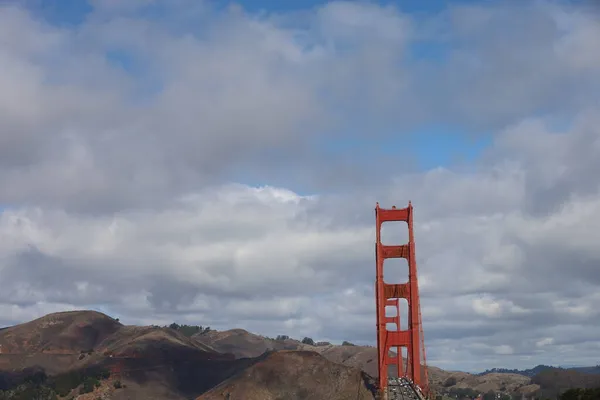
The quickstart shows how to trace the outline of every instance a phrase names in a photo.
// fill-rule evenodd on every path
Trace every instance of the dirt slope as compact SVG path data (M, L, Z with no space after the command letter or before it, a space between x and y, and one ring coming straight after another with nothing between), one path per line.
M330 361L315 352L303 351L278 351L265 355L263 359L199 397L198 400L215 400L219 399L236 400L268 400L287 399L291 400L326 399L331 400L364 399L373 399L373 380L358 369L347 367Z
M6 376L11 376L27 368L43 369L48 375L53 376L71 371L83 371L98 367L108 369L117 364L121 365L122 379L127 385L126 389L114 391L111 398L178 399L188 399L206 391L249 365L249 360L236 360L232 355L219 353L210 347L168 328L125 326L103 314L91 311L78 311L51 314L27 323L0 330L0 344L2 348L0 355L0 381Z
M230 399L247 392L264 399L286 396L290 398L325 398L329 396L348 395L350 382L354 382L357 393L366 393L366 374L377 377L376 348L366 346L308 345L292 339L274 340L239 329L220 332L212 331L189 338L178 332L168 328L125 326L105 315L94 311L76 311L51 314L27 323L0 330L0 374L14 374L26 368L40 368L50 375L96 367L110 368L117 363L121 365L127 388L113 392L110 398L189 399L211 390L201 398L213 399L230 393ZM480 376L428 367L432 390L440 391L455 388L471 388L481 392L494 391L532 393L540 387L523 375L494 373Z
M369 346L349 346L330 345L326 346L305 346L304 349L315 351L331 361L352 367L361 369L371 376L376 377L378 376L377 364L377 349Z
M347 346L335 345L313 346L304 344L299 341L291 339L280 341L274 340L239 329L224 331L211 331L206 334L193 336L193 338L221 352L228 352L239 358L244 357L256 357L269 350L300 350L317 352L330 361L342 364L346 366L359 368L372 377L377 377L377 351L375 347L367 346ZM438 392L452 388L471 388L483 393L490 390L511 393L519 390L529 394L540 387L532 384L530 378L516 374L505 374L495 373L478 376L463 372L446 371L429 365L428 369L431 388ZM452 385L447 385L449 377L456 379L456 383Z
M135 356L136 352L149 351L167 343L172 347L180 347L190 349L194 349L203 352L215 354L221 354L211 347L200 342L189 338L178 332L167 328L160 328L148 326L122 326L120 329L97 344L95 351L112 354L115 356Z
M49 354L71 354L92 349L109 336L113 334L123 327L119 322L103 314L93 311L73 311L50 314L29 322L4 329L0 331L0 354L44 353Z
M20 370L32 367L40 367L49 374L61 373L71 368L80 362L79 358L82 352L86 352L92 349L105 339L119 331L124 326L115 320L103 314L92 311L75 311L50 314L29 322L0 330L0 370Z
M480 376L475 375L463 372L458 372L446 371L433 367L429 368L430 381L432 386L438 388L446 387L447 388L470 388L482 393L490 391L512 393L525 386L531 384L531 379L523 375L503 373L492 373ZM449 380L456 383L449 385Z
M275 340L248 332L242 329L234 329L225 331L210 331L205 334L195 334L192 338L220 352L233 354L236 358L257 357L268 351L277 350L298 350L313 351L321 354L329 360L349 366L363 368L369 375L376 376L377 372L376 362L377 356L376 348L367 346L349 346L329 345L315 346L304 344L297 340L292 339L280 340Z
M258 357L267 351L278 350L296 350L301 349L305 346L301 342L291 339L279 341L255 334L242 329L233 329L225 331L219 331L213 330L206 333L192 335L193 339L221 353L231 353L237 358Z

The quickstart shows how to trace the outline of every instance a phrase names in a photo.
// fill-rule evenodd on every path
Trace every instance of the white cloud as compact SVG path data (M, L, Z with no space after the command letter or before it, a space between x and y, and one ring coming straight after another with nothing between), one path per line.
M512 352L514 352L512 347L508 345L499 345L501 346L497 346L494 350L496 354L505 355L509 355L514 353Z
M98 307L130 323L192 323L221 328L240 327L272 336L279 334L368 343L374 341L373 254L374 204L403 206L410 198L415 206L416 237L425 333L430 362L443 367L477 369L556 363L560 351L585 364L600 332L594 324L600 310L597 233L600 227L599 154L597 59L593 55L597 17L542 3L520 11L509 33L505 27L516 18L511 6L450 8L441 15L418 20L391 7L349 2L333 3L302 14L250 15L238 9L220 14L203 3L186 15L176 3L156 3L148 7L167 7L167 18L158 20L140 12L143 1L124 9L102 0L86 21L73 28L57 28L16 7L0 6L0 53L0 203L6 206L0 215L0 280L6 283L0 295L0 322L13 323L61 309ZM384 138L398 137L423 122L457 124L466 132L490 131L493 143L480 160L466 168L442 168L404 174L399 161L338 157L335 144L360 139L385 145ZM420 39L447 48L442 61L414 58L414 44Z
M473 307L476 313L480 314L487 317L494 317L499 316L502 312L502 306L497 302L491 299L487 298L488 299L484 298L480 299L476 299L473 304Z
M536 346L538 347L542 347L550 345L554 343L554 339L550 337L546 338L543 338L536 342Z

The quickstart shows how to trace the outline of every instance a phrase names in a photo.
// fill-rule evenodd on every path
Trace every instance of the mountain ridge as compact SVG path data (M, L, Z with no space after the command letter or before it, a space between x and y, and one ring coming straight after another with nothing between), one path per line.
M247 400L285 397L290 399L325 396L336 398L329 388L336 387L340 394L350 385L364 398L369 398L377 372L377 351L376 347L354 345L348 342L338 345L324 342L316 343L308 337L300 341L284 335L272 338L252 333L239 328L222 331L173 323L169 327L124 325L117 320L101 313L83 310L49 314L31 321L0 330L0 399L4 390L43 390L60 394L59 400L80 393L80 400L140 398L150 399L220 399L236 393L255 393ZM485 393L499 393L501 400L528 398L543 394L547 397L571 387L591 387L600 383L600 375L584 374L575 370L545 369L533 377L512 373L508 370L490 370L483 374L473 374L457 371L447 371L428 365L430 385L434 392L460 399L467 397L473 398Z
M492 373L517 374L532 377L544 371L554 369L568 371L577 371L582 373L591 374L600 374L600 365L592 366L565 367L557 366L552 366L540 364L532 368L520 370L521 369L494 368L475 374L481 376Z

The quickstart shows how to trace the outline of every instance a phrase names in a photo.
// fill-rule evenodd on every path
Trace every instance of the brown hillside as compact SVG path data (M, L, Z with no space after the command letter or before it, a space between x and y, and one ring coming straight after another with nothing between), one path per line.
M122 326L118 331L107 337L101 342L97 344L97 351L111 354L115 356L134 356L138 353L159 347L167 343L172 347L179 347L193 349L208 353L218 354L213 348L198 341L189 338L178 332L168 328L164 328L145 326Z
M245 357L256 357L268 350L301 350L317 352L330 361L350 367L359 368L372 377L377 377L377 351L375 347L367 346L347 346L335 345L313 346L304 344L299 341L292 339L281 341L274 340L239 329L224 331L211 331L206 334L193 336L193 338L221 352L229 352L238 358ZM536 390L540 387L532 384L530 378L516 374L490 374L478 376L463 372L446 371L429 365L428 369L431 388L437 392L453 388L471 388L483 393L490 390L511 393L517 391L528 393ZM452 385L447 385L449 377L456 379L456 383Z
M377 364L377 348L370 346L342 345L331 345L333 344L315 346L305 344L295 339L275 340L251 333L240 328L226 331L211 331L205 334L194 335L193 338L221 352L229 352L238 358L247 357L256 357L270 350L300 350L317 352L330 361L352 367L359 368L372 377L377 377L378 373Z
M541 372L532 378L532 383L536 385L540 388L538 395L544 398L554 398L564 391L571 388L593 388L600 387L600 375L594 374L588 374L574 370L568 370L556 368L552 368Z
M206 333L192 335L193 339L221 353L228 353L232 354L237 358L244 358L257 357L268 351L279 350L295 350L302 349L305 345L298 341L291 339L281 341L275 340L251 333L242 329L232 329L225 331L219 331L213 330Z
M92 349L109 336L119 330L122 326L119 322L103 314L93 311L73 311L50 314L29 322L4 329L0 331L0 354L29 354L33 353L56 354L73 354Z
M348 367L331 362L315 352L303 351L279 351L266 355L263 359L199 397L198 400L215 400L220 399L237 400L265 400L288 399L293 400L322 399L339 400L356 399L373 399L373 380L358 369Z
M236 358L257 357L268 351L279 350L304 350L317 352L332 361L350 366L364 368L369 375L376 376L377 372L376 362L377 356L376 348L368 346L344 346L334 345L312 346L293 339L275 340L248 332L242 329L234 329L225 331L211 331L207 333L194 335L192 338L222 353L232 353Z
M122 380L128 387L114 392L111 398L178 399L187 399L198 396L249 365L250 360L235 360L233 356L219 353L208 346L191 339L172 329L152 327L124 326L106 315L88 311L51 314L33 321L0 331L0 341L3 345L3 352L0 356L0 380L14 375L27 368L41 369L52 376L72 371L84 371L99 367L108 369L117 364L121 364Z
M513 393L519 389L530 384L532 379L523 375L503 373L492 373L480 376L462 372L445 371L434 367L430 367L429 372L431 385L439 390L443 387L447 389L454 388L470 388L482 393L490 391L498 392ZM447 385L451 381L455 381L455 385Z
M364 395L370 381L367 375L377 377L376 348L367 346L307 345L293 339L275 340L237 329L222 332L211 331L188 338L181 333L169 328L126 326L103 314L92 311L78 311L51 314L27 323L0 330L0 381L8 376L19 376L25 368L43 369L49 376L72 371L83 371L99 367L108 368L120 363L122 370L122 379L128 387L113 392L110 398L185 399L196 397L210 390L203 398L211 399L231 393L230 399L246 391L257 398L331 398L333 392L341 396L348 395L350 382L356 382L357 393ZM481 392L492 391L533 393L540 387L526 377L513 374L490 374L478 376L460 372L449 372L433 367L428 367L432 390L439 391L455 388L471 388ZM568 375L566 384L560 387L571 385L574 375ZM540 377L540 386L550 386L544 381Z
M59 373L75 368L85 367L118 358L124 357L161 358L164 351L179 354L190 353L187 357L212 359L210 358L228 359L232 358L220 354L210 347L170 329L153 327L125 326L105 315L94 311L75 311L50 314L27 323L17 325L0 331L0 369L22 369L30 367L41 367L50 374Z
M319 353L331 361L352 367L361 369L369 375L374 377L378 377L377 360L377 350L375 347L365 346L342 346L338 345L318 346L310 346L304 345L306 350L310 349Z

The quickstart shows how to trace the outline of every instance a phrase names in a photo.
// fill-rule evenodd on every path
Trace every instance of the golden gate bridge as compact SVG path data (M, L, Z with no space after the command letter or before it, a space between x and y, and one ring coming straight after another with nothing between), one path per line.
M422 400L431 396L427 368L421 316L413 227L413 208L410 200L408 207L399 209L394 206L390 209L382 209L377 202L375 210L376 220L376 281L375 285L377 321L378 376L378 385L380 398L389 400L410 398ZM408 243L395 245L384 245L381 241L381 229L384 222L403 222L407 224L408 232ZM407 259L408 265L408 275L406 283L387 283L384 278L384 261L395 258ZM401 330L400 299L405 299L408 303L408 316L401 316L407 319L407 328ZM386 306L395 308L395 315L391 316L386 315ZM407 356L403 358L403 349L406 349ZM391 325L396 327L391 330L387 328Z

